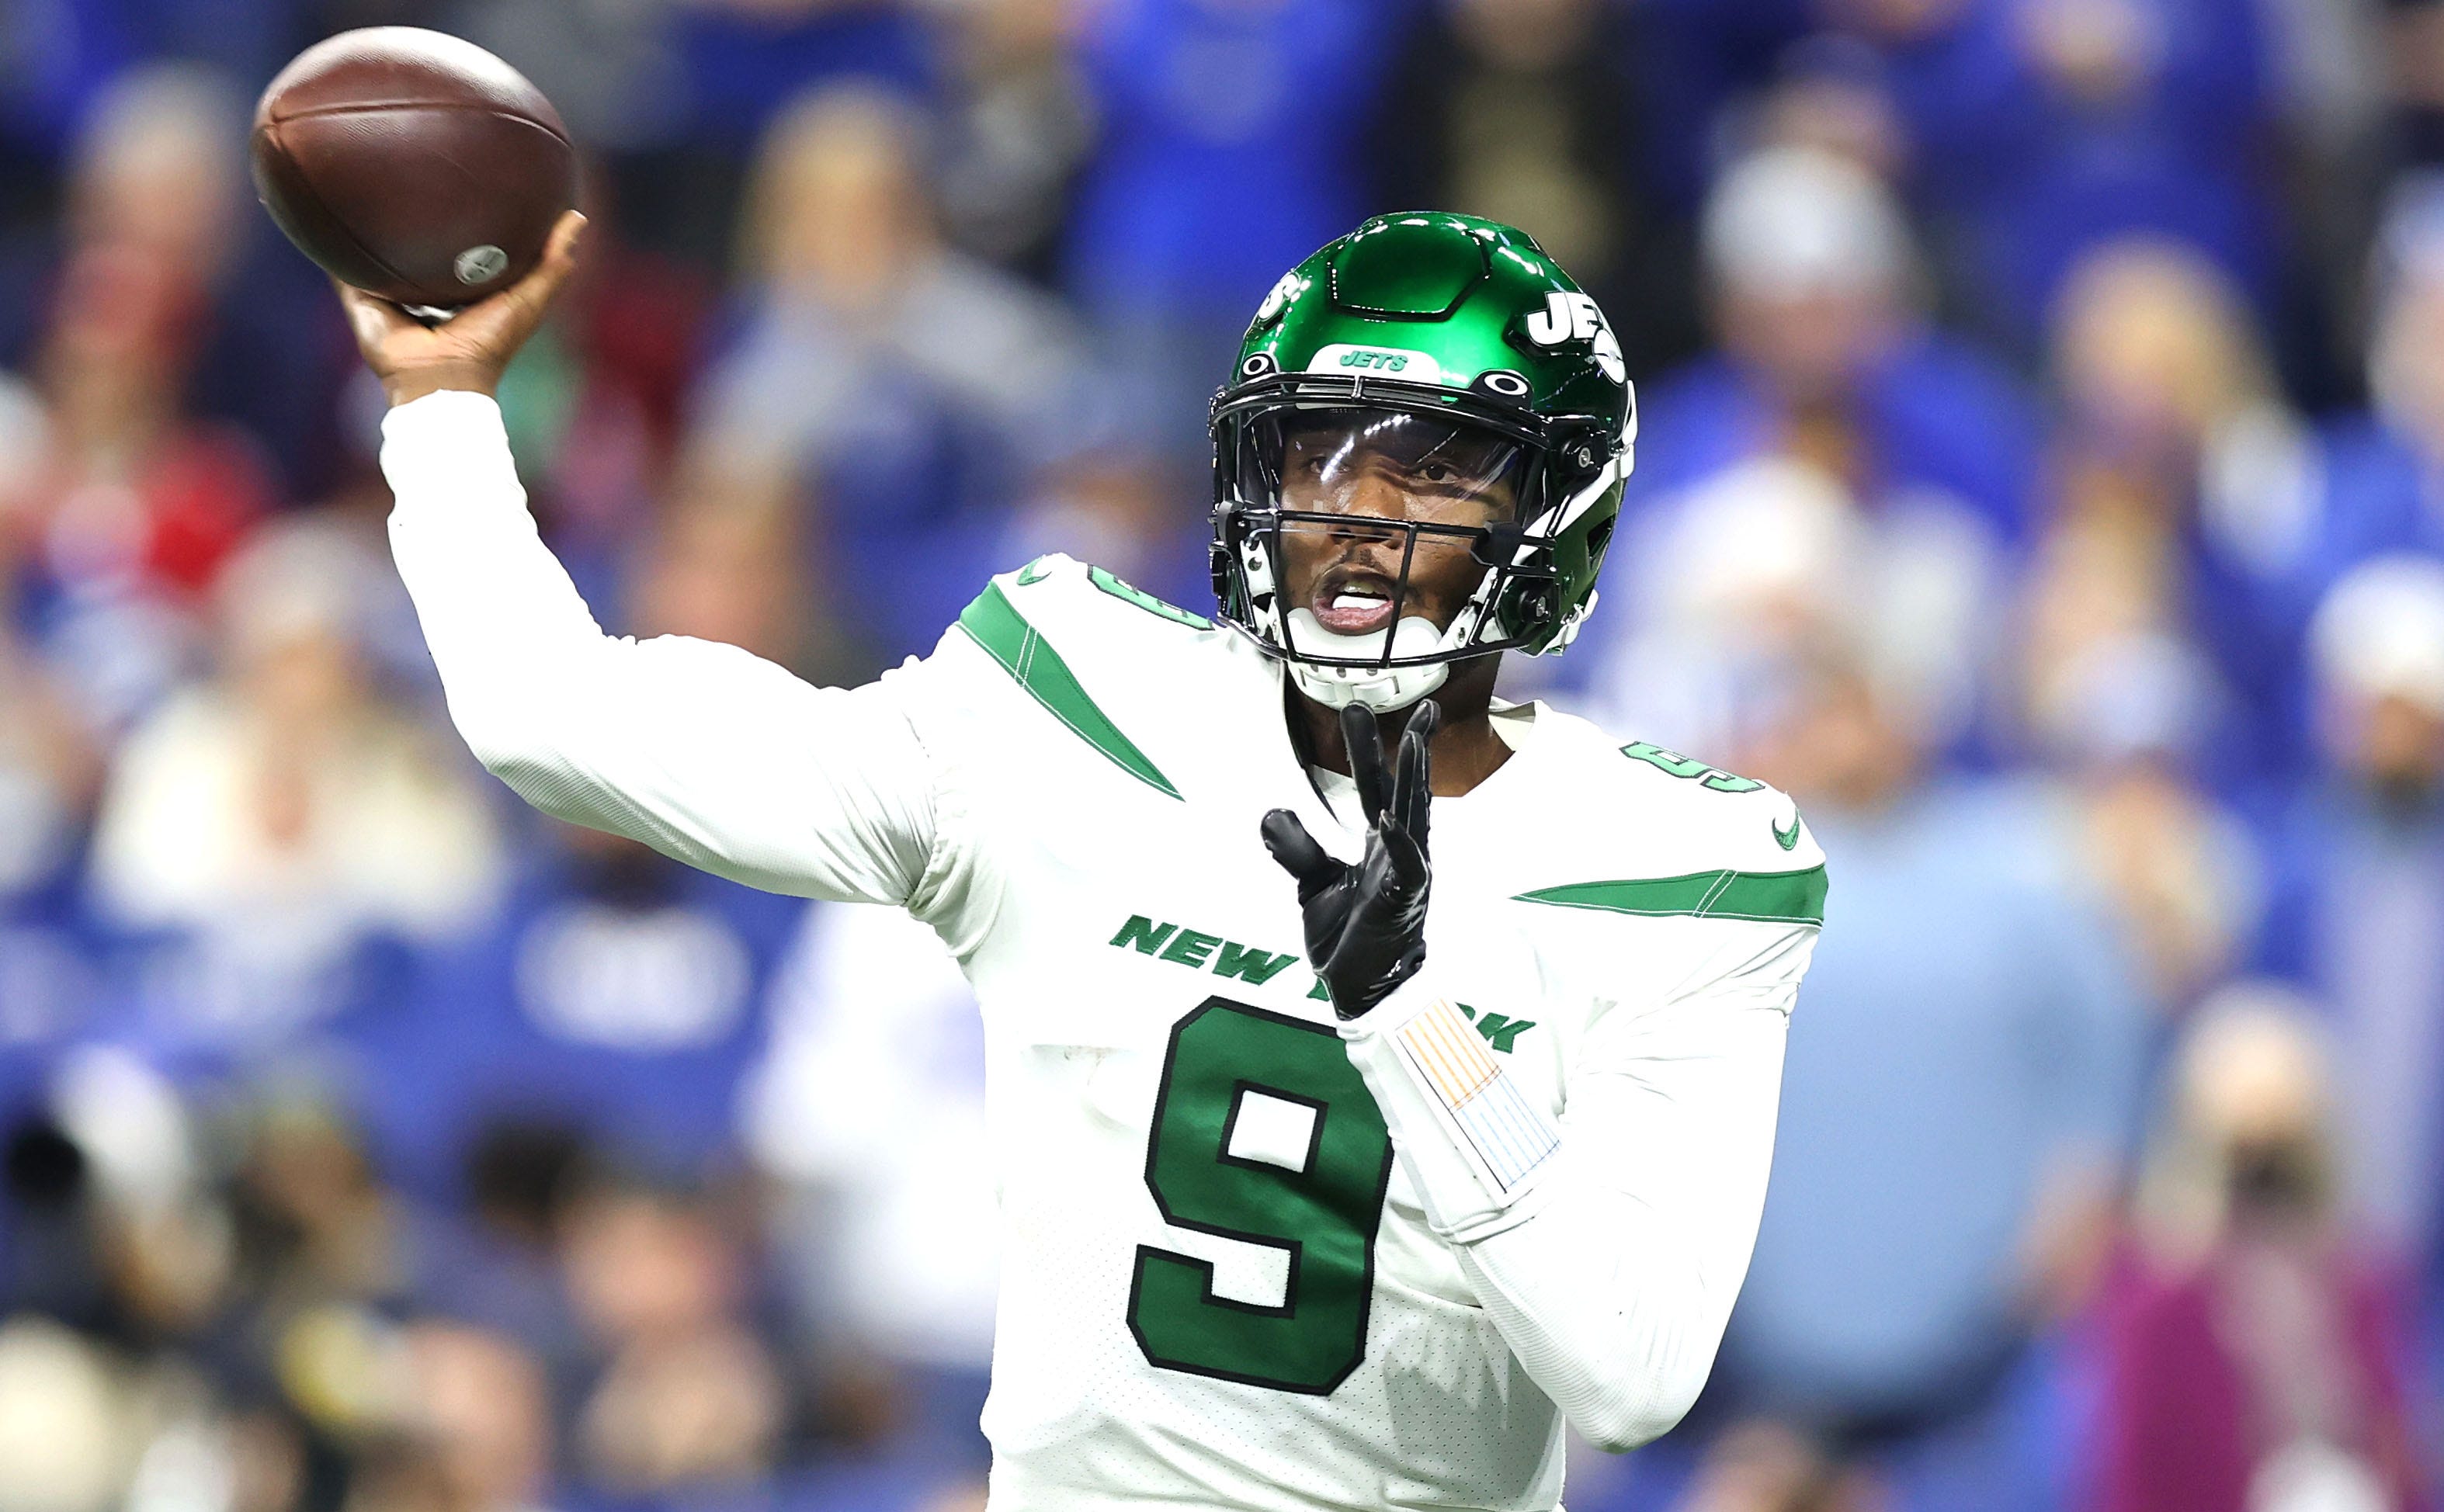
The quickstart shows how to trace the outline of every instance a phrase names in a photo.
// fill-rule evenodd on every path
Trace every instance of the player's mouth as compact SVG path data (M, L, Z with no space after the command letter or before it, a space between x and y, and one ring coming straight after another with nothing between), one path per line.
M1389 579L1362 570L1339 569L1326 574L1320 583L1310 607L1321 626L1335 635L1355 636L1382 632L1392 623L1397 604L1396 587Z

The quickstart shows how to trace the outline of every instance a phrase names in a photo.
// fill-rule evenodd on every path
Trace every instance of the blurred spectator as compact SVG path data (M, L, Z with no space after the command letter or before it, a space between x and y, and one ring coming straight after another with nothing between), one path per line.
M614 1183L581 1198L569 1211L563 1245L569 1291L602 1361L578 1411L570 1454L580 1480L603 1492L632 1495L750 1486L772 1471L790 1409L780 1370L761 1341L744 1326L746 1258L737 1240L709 1205L672 1190Z
M324 1309L396 1302L410 1283L399 1206L374 1168L356 1131L328 1105L295 1093L268 1090L251 1110L230 1191L236 1221L239 1274L232 1278L264 1312L267 1335L293 1329L295 1341L311 1340L331 1316ZM314 1390L302 1390L294 1378L288 1386L311 1403L324 1390L351 1397L367 1384L326 1378ZM305 1363L293 1354L281 1362L286 1369Z
M657 529L645 542L646 555L633 598L633 620L647 634L686 635L731 644L789 666L805 660L824 609L809 600L788 502L759 487L768 480L722 472L716 460L699 455L692 472L676 480L674 494Z
M1067 287L1100 335L1152 438L1188 463L1205 457L1205 405L1250 316L1280 274L1373 212L1408 207L1370 205L1354 138L1374 109L1409 9L1403 0L1110 0L1094 10L1082 46L1103 131L1068 229Z
M586 254L548 322L505 373L500 397L514 453L551 526L556 549L588 559L616 553L651 515L655 494L665 485L679 445L702 360L713 300L712 283L697 270L638 246L610 180L596 174L582 195L588 218Z
M1932 497L1903 499L1871 513L1838 481L1809 462L1761 456L1733 466L1656 505L1629 528L1614 563L1614 621L1589 690L1611 707L1620 725L1683 749L1733 749L1757 737L1759 722L1781 718L1781 682L1827 620L1853 626L1877 672L1882 704L1923 749L1949 752L1968 735L2000 626L1995 610L2003 576L1996 544L1975 520Z
M2314 594L2354 564L2378 554L2407 550L2444 555L2444 179L2419 179L2402 185L2374 253L2375 316L2368 355L2372 414L2338 422L2330 433Z
M2413 1508L2426 1503L2394 1344L2400 1334L2399 1299L2336 1211L2332 1073L2303 1014L2279 1001L2241 988L2200 1012L2176 1059L2171 1118L2153 1153L2138 1207L2138 1245L2119 1268L2103 1304L2105 1370L2096 1503L2110 1512Z
M364 618L388 579L364 544L336 526L303 523L268 533L231 564L217 590L215 675L172 698L131 736L104 796L94 850L94 888L110 920L158 942L138 952L132 987L142 1023L165 1043L263 1048L339 1010L361 991L359 948L384 937L433 941L472 922L491 899L497 860L491 819L464 762L373 682L364 660Z
M1910 290L1917 273L1908 228L1889 192L1858 165L1817 150L1791 146L1745 158L1726 175L1707 208L1701 239L1713 317L1724 349L1656 387L1643 404L1635 498L1657 501L1752 456L1780 454L1809 462L1840 482L1871 515L1898 507L1961 516L1996 542L2016 544L2027 530L2034 418L2012 382L1981 354L1924 323Z
M27 495L46 463L46 423L39 403L26 387L0 374L0 1127L28 1082L16 1070L37 1046L53 1042L76 1021L91 993L81 955L87 943L74 886L83 831L102 775L103 748L74 699L22 630L17 599L24 560L35 544L28 527Z
M1725 1433L1712 1445L1685 1501L1680 1503L1684 1512L1877 1512L1888 1503L1882 1489L1862 1468L1837 1465L1805 1436L1781 1425L1756 1421Z
M228 266L241 238L247 190L237 142L244 129L243 105L234 87L212 69L172 65L132 70L113 82L88 120L75 152L63 229L72 245L144 249L209 287Z
M922 8L900 0L606 0L593 67L600 71L621 152L616 160L620 197L648 247L705 267L719 267L733 246L733 230L753 148L809 88L834 83L863 84L915 97L930 96L941 71L940 43ZM541 53L565 53L559 0L519 0L528 45Z
M676 40L675 5L629 0L443 0L428 8L439 12L424 22L484 46L516 67L548 98L575 138L600 154L626 155L666 145L684 128L691 99ZM589 262L600 250L599 243L589 247Z
M2145 239L2103 244L2074 270L2058 315L2056 367L2062 407L2053 457L2054 507L2030 571L2017 676L2027 751L2061 775L2083 858L2124 927L2156 1001L2170 1012L2184 1009L2231 970L2264 906L2264 865L2241 822L2216 795L2247 802L2297 760L2297 618L2289 611L2312 546L2319 453L2305 427L2282 403L2248 314L2227 280L2191 249Z
M365 1478L351 1504L383 1512L426 1500L408 1492L420 1482L432 1500L432 1512L535 1512L546 1504L543 1497L552 1462L553 1429L546 1380L536 1362L508 1337L436 1318L416 1322L403 1331L400 1352L405 1386L400 1436L414 1453L400 1455L385 1475Z
M1009 277L942 244L919 163L921 122L905 101L862 86L836 86L805 96L776 124L761 157L743 253L751 286L746 330L709 378L698 440L733 477L762 470L803 483L814 511L807 543L823 570L820 596L839 605L838 625L861 636L867 669L929 647L999 562L989 561L1005 512L1035 468L1092 439L1079 341L1054 304Z
M1792 792L1841 870L1805 1009L1793 1019L1773 1181L1751 1268L1716 1372L1723 1409L1776 1418L1820 1438L1838 1465L1862 1461L1895 1476L1969 1475L1959 1504L2036 1505L2043 1469L2013 1458L2031 1337L2076 1306L2092 1278L2136 1105L2145 1012L2051 808L2018 784L1931 782L1924 751L1838 626L1819 630L1775 725L1745 759L1749 768Z
M2033 338L2065 271L2097 240L2144 230L2198 245L2266 309L2273 303L2274 249L2268 192L2272 122L2259 7L2225 0L1841 0L1825 8L1847 33L1868 43L1908 134L1916 195L1940 214L1957 219L1979 315L2019 341Z
M978 1429L991 1355L999 1231L984 1104L982 1027L972 990L937 936L896 909L850 905L816 905L776 992L774 1042L747 1103L748 1132L762 1167L793 1189L784 1238L793 1242L805 1308L843 1373L879 1397L894 1425L886 1447L928 1462L941 1475L981 1476L987 1452Z
M2075 853L2117 918L2151 997L2166 1014L2184 1011L2235 966L2266 904L2264 860L2240 819L2202 789L2194 777L2198 753L2206 742L2209 677L2191 648L2164 634L2100 626L2088 637L2066 633L2057 621L2072 618L2079 566L2095 559L2067 554L2053 558L2040 581L2040 622L2055 633L2029 636L2032 723L2058 779Z
M48 410L48 465L29 495L27 523L38 544L24 611L97 722L115 726L143 710L176 672L186 649L186 620L238 540L272 501L255 449L234 433L198 423L183 412L178 396L193 351L186 335L196 293L183 270L152 249L104 245L83 249L67 267L36 375Z
M0 1461L11 1468L0 1482L0 1508L8 1512L110 1512L129 1474L124 1447L135 1410L102 1353L52 1321L20 1315L0 1323Z
M1655 290L1686 286L1693 281L1694 250L1686 216L1670 213L1640 175L1639 79L1630 65L1646 41L1643 16L1600 0L1437 0L1393 65L1371 129L1369 157L1378 176L1372 203L1383 209L1434 208L1483 215L1524 228L1602 304L1635 379L1694 356L1701 335L1686 301L1654 298Z
M2394 91L2402 73L2400 54L2387 55L2384 0L2278 0L2261 9L2271 105L2281 123L2282 150L2271 230L2285 259L2288 308L2277 311L2278 346L2291 388L2312 412L2359 396L2362 382L2366 279L2365 251L2382 205L2386 180L2395 169L2387 139Z
M947 108L938 193L947 232L962 248L1045 285L1053 281L1075 178L1095 144L1098 121L1074 44L1089 0L943 0L949 30L954 96Z
M41 319L49 312L53 345L66 308L95 291L76 289L96 256L147 268L167 293L140 295L143 304L166 303L159 313L129 312L129 331L158 323L140 357L152 366L158 404L235 428L262 451L250 459L275 495L321 489L333 481L339 462L333 396L350 367L348 342L323 274L288 246L252 204L244 163L247 108L240 87L224 75L189 63L131 68L98 96L69 159L63 214L34 241L0 257L0 360L40 365L47 339Z
M910 92L924 89L935 73L934 40L913 9L886 0L695 0L675 10L676 46L685 66L694 134L737 147L762 136L810 83L840 77L861 78Z
M735 1089L766 1041L765 985L804 905L689 870L625 839L560 826L523 868L503 905L472 938L434 955L396 1019L362 1033L374 1071L365 1089L367 1113L389 1170L416 1192L454 1205L464 1200L459 1175L486 1132L510 1122L564 1122L619 1161L676 1178L696 1179L734 1162Z
M2423 0L2393 0L2382 6L2382 41L2389 67L2383 80L2391 110L2388 167L2406 168L2415 173L2444 163L2444 10Z
M2126 630L2194 636L2210 666L2196 712L2213 735L2198 745L2219 790L2242 793L2300 764L2305 726L2298 651L2319 544L2324 457L2311 431L2284 402L2251 316L2230 282L2192 248L2144 239L2102 244L2070 272L2056 317L2055 367L2063 412L2051 459L2055 494L2048 530L2085 538L2085 547L2054 553L2055 562L2089 558L2064 587L2093 607L2113 584L2128 590L2129 601L2104 607ZM2093 556L2101 550L2122 554L2136 570L2095 577Z
M43 664L0 623L0 917L5 917L39 885L55 876L72 847L99 775L93 734L79 719Z
M2438 1152L2444 1138L2444 562L2394 556L2368 562L2342 578L2319 611L2311 634L2323 762L2322 779L2296 794L2272 834L2279 889L2260 943L2259 963L2313 992L2332 1012L2334 1074L2351 1094L2339 1105L2336 1133L2345 1197L2371 1238L2433 1278L2437 1247Z

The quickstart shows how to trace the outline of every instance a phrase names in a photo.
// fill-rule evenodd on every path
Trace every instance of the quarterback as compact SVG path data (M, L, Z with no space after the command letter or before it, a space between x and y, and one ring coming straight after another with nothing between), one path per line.
M1005 1253L988 1431L993 1512L1130 1508L1555 1508L1562 1492L1565 1422L1605 1448L1636 1447L1671 1428L1703 1385L1748 1263L1766 1189L1788 1014L1824 913L1824 859L1787 798L1758 783L1492 691L1499 654L1559 651L1587 615L1633 454L1634 409L1619 349L1597 307L1525 233L1470 216L1417 212L1372 219L1285 275L1259 310L1214 401L1213 619L1158 601L1092 565L1047 556L988 582L934 651L859 689L818 689L731 646L604 636L528 514L491 390L574 263L575 215L533 276L436 328L343 290L361 349L390 395L381 461L397 498L389 532L460 730L481 762L536 806L762 889L900 906L939 932L981 1001Z

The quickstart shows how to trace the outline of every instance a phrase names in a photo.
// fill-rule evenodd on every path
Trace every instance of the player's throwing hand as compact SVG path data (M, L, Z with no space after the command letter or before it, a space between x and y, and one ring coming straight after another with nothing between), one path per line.
M445 388L492 395L507 364L537 327L576 264L576 250L586 218L574 209L564 214L553 230L541 263L522 280L461 310L442 324L428 326L393 303L334 281L362 356L385 388L390 404L395 407Z
M1431 879L1427 847L1431 794L1429 745L1439 721L1439 707L1430 700L1417 704L1401 739L1396 773L1386 772L1376 714L1361 703L1350 703L1341 710L1342 730L1369 833L1363 857L1355 868L1327 855L1290 810L1268 812L1261 825L1262 839L1274 858L1296 878L1305 920L1307 954L1341 1018L1353 1019L1374 1007L1416 971L1425 958L1424 927Z

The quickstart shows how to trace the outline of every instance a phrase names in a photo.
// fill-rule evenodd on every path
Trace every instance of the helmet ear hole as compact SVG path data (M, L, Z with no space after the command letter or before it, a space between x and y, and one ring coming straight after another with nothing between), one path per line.
M1602 519L1590 532L1587 541L1587 552L1591 569L1601 566L1618 524L1618 515Z

